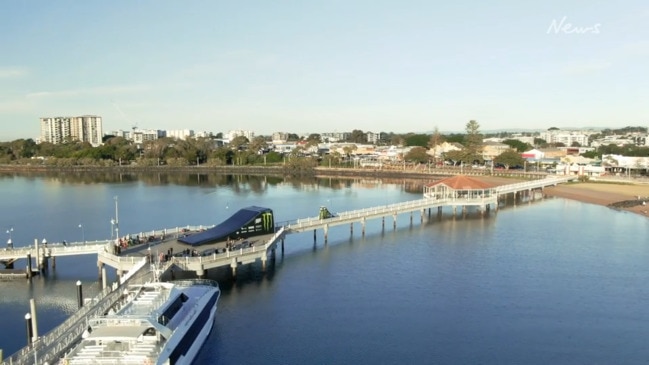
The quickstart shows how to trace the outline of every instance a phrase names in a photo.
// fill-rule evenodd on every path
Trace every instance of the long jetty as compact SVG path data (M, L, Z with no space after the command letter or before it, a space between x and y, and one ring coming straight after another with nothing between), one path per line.
M121 252L115 250L115 240L43 245L35 241L34 246L0 250L0 262L11 262L26 257L31 267L31 255L36 258L38 270L46 270L48 261L63 256L97 254L99 273L102 282L102 290L98 296L89 301L88 305L75 314L54 330L5 360L2 364L37 364L54 363L58 357L77 340L85 328L86 318L104 313L118 300L124 286L153 280L154 275L165 274L173 278L173 270L194 271L198 277L204 277L209 269L230 266L235 277L238 265L261 261L264 270L269 258L273 258L279 244L284 251L284 238L288 234L311 231L323 230L326 242L328 228L348 224L352 233L354 224L360 223L363 236L367 220L380 218L385 228L385 217L391 217L395 230L397 225L397 215L410 213L410 223L414 222L414 212L419 212L422 223L427 210L437 208L439 215L444 207L451 207L455 215L457 207L466 212L467 207L476 207L483 212L498 208L498 200L508 194L530 194L534 191L574 180L577 176L565 176L540 179L505 185L487 189L476 195L425 193L422 199L343 212L325 218L321 216L303 218L285 222L277 227L274 234L261 237L256 241L220 249L218 243L209 247L210 253L193 256L166 256L154 274L146 263L153 262L153 250L158 253L182 235L204 230L213 226L189 226L138 233L139 237L154 238L148 242ZM119 280L110 287L106 282L106 265L115 268Z

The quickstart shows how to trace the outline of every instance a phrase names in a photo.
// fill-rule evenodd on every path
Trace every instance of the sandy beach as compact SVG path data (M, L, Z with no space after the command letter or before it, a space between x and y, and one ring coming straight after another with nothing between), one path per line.
M620 209L647 216L649 211L649 205L644 205L643 202L649 203L649 185L645 184L613 183L601 182L597 183L588 182L584 183L577 183L565 184L545 189L544 193L549 196L555 196L595 204L607 206L616 205L628 205L625 207L615 207L615 209Z
M587 203L609 206L613 209L618 209L631 212L645 216L649 216L649 184L628 182L583 182L579 183L570 183L544 189L544 195L576 200ZM484 180L495 185L499 185L512 183L511 179L487 177L483 177ZM645 200L647 205L642 205Z

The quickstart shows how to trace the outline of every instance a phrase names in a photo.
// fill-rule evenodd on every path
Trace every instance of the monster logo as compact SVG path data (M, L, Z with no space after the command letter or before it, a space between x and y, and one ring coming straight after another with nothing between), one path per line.
M273 224L274 224L273 220L273 216L272 212L264 212L262 215L262 220L263 228L265 232L269 232L272 231Z

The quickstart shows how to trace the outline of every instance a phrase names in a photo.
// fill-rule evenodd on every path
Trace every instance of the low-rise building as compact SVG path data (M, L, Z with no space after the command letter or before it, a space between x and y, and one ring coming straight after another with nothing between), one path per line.
M504 152L512 149L512 147L506 144L498 142L492 142L488 141L483 143L482 150L482 155L484 160L491 161L498 156Z

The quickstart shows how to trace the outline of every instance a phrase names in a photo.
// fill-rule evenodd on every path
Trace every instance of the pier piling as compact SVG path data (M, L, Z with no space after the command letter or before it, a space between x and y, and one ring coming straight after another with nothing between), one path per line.
M323 227L324 237L324 243L326 244L328 240L328 225L326 225Z
M101 270L101 275L102 289L106 289L107 285L107 277L106 268L103 264Z
M83 307L83 301L82 284L80 280L76 282L77 292L77 299L78 307L79 309Z
M32 342L36 342L38 338L37 316L36 306L34 297L33 299L32 297L29 302L30 302L30 313L32 320L31 319L32 337Z
M26 257L27 261L27 265L26 269L27 273L27 278L30 279L32 278L32 264L31 255L29 252Z
M26 323L27 335L27 342L28 346L32 345L32 338L33 336L32 329L31 317L30 313L26 313L24 318L25 318Z

